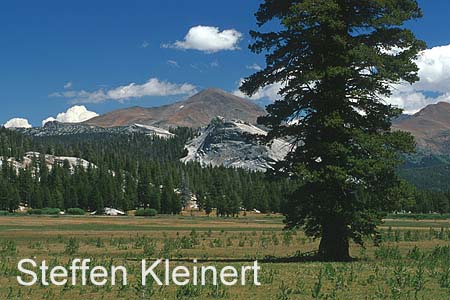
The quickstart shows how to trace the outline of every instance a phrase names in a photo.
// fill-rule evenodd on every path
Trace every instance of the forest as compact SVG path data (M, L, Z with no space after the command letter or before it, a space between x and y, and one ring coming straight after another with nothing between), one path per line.
M241 210L250 211L256 209L264 213L283 213L285 208L285 196L295 185L288 180L271 180L266 174L238 169L229 169L221 167L211 167L203 168L197 163L184 164L178 161L184 154L184 144L196 134L195 129L181 128L171 130L176 134L176 138L166 139L138 134L88 134L45 137L30 137L14 131L2 128L0 132L0 156L2 160L0 172L0 210L13 211L21 205L31 208L57 208L64 210L79 208L89 211L101 211L105 207L112 207L127 211L142 208L151 208L162 214L178 214L192 197L197 200L200 208L209 214L214 210L218 216L237 216ZM418 213L450 213L450 191L426 190L409 185L409 198L398 207L398 211ZM5 160L12 157L20 162L27 151L33 151L44 154L82 158L92 163L88 168L79 166L72 169L67 162L49 167L44 161L44 155L34 158L31 167L18 170Z
M139 208L151 208L162 214L178 214L192 197L196 198L200 208L209 214L214 210L218 216L236 216L242 210L258 210L264 213L283 211L284 201L283 195L293 184L285 180L270 182L263 173L219 167L202 168L198 163L183 164L178 160L184 155L184 144L196 133L192 129L180 128L173 130L177 137L170 139L166 139L138 134L88 134L51 137L29 137L14 131L2 128L0 132L0 156L2 160L0 175L0 210L14 211L21 205L31 208L57 208L64 210L79 208L89 211L102 211L104 207L112 207L127 211ZM91 163L87 168L80 166L71 168L68 162L49 166L45 163L44 155L36 156L29 167L19 170L5 160L12 157L20 162L27 151L50 155L83 158Z

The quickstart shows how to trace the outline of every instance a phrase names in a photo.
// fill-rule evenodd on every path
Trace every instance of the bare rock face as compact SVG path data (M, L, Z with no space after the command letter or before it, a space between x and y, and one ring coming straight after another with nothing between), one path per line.
M272 168L273 164L285 157L289 149L289 144L282 140L276 140L270 145L264 145L260 144L255 140L249 137L249 135L266 135L267 132L251 124L240 121L232 121L221 118L216 118L210 124L202 133L187 144L186 148L188 153L187 156L181 159L185 163L192 161L198 162L203 166L223 166L233 168L242 168L253 171L265 171Z
M72 173L75 169L75 168L80 167L86 169L90 167L97 168L97 166L93 164L86 160L76 157L69 157L49 155L47 154L45 155L38 152L27 152L23 158L20 161L13 157L8 158L0 157L0 167L5 161L8 163L18 172L23 169L29 168L33 168L33 161L41 161L45 162L46 166L50 171L56 165L62 166L66 163Z
M127 126L122 126L106 128L83 124L60 123L55 121L46 123L44 127L40 127L21 129L14 129L28 135L35 136L63 136L79 134L108 133L111 134L125 134L136 133L145 134L151 136L157 136L161 138L170 138L174 137L174 134L164 129L153 126L138 124L134 124Z
M197 128L207 126L214 117L221 116L227 119L238 119L251 124L255 124L258 117L266 114L265 110L254 103L248 100L230 94L218 89L207 89L191 97L187 100L164 106L152 108L135 107L113 111L86 121L85 124L103 127L109 127L126 126L134 124L150 125L162 128L179 127L186 127Z

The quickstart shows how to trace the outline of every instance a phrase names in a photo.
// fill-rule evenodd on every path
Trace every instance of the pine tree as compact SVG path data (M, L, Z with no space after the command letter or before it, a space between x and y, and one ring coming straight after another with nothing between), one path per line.
M10 192L8 198L8 210L11 212L13 212L19 208L20 202L20 196L18 190L14 187L13 186L10 190Z
M394 171L401 162L399 152L413 152L414 146L413 138L407 133L390 130L392 119L400 114L401 110L385 103L384 99L391 95L391 85L401 82L413 83L418 80L418 68L414 61L418 53L425 48L425 43L417 40L412 32L404 27L405 22L422 17L422 13L416 0L265 0L256 14L258 25L262 26L273 21L280 21L282 28L277 32L250 32L256 42L249 48L256 53L267 52L265 68L246 79L240 89L250 96L267 85L277 83L282 87L279 93L280 99L267 107L268 115L259 119L259 123L269 127L268 139L289 137L295 149L276 167L277 174L304 181L303 185L290 195L287 222L289 227L303 226L308 236L321 237L318 255L329 260L349 260L349 238L362 245L364 235L374 234L383 212L396 206L396 199L389 195L401 184Z
M98 189L99 188L95 188L92 190L91 199L92 206L91 208L92 210L97 212L97 214L102 214L104 211L105 207L102 195L101 194Z
M139 175L139 180L137 189L139 206L146 207L148 207L150 203L151 193L151 187L150 182L149 175L147 170L141 169Z
M161 211L161 195L160 188L155 186L153 187L152 187L150 195L150 208L152 208L159 212Z
M9 208L9 203L8 197L9 197L8 193L8 189L6 184L3 178L1 176L0 178L0 210L8 210Z
M211 214L213 207L213 203L210 195L206 195L204 199L204 204L203 208L208 216Z
M170 184L170 182L168 182L163 186L162 190L161 199L161 213L164 214L171 214L172 210L172 205L173 199L172 201L173 193L173 188Z
M241 200L236 192L234 192L231 197L230 199L229 208L230 212L233 217L239 216L240 208L241 210L241 205L242 201Z
M138 207L138 203L137 190L136 184L133 178L130 173L127 173L125 177L125 186L124 199L125 205L124 209L126 210L130 210Z

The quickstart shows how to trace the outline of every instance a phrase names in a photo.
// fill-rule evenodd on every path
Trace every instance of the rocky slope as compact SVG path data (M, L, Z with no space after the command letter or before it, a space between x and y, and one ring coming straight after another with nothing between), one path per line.
M71 171L73 171L77 167L81 167L86 169L90 166L96 168L96 166L85 160L80 158L74 157L66 157L60 156L46 155L43 158L49 170L51 170L54 165L62 165L67 162ZM21 169L32 168L33 166L33 161L41 159L42 154L38 152L27 152L21 161L14 158L6 158L6 161L17 171ZM5 162L5 158L0 157L0 166Z
M59 122L47 122L44 127L24 128L17 128L16 130L28 135L37 136L62 136L80 134L106 133L119 134L139 133L164 138L170 138L175 135L167 130L148 125L134 124L127 126L123 126L107 128L82 124L59 123Z
M85 122L84 124L105 127L126 126L136 124L150 125L162 128L179 127L190 127L195 128L207 126L212 119L218 116L221 116L227 119L238 119L251 124L256 124L256 119L260 116L265 114L265 110L252 102L217 89L207 89L191 97L187 100L164 106L152 108L135 107L113 111L92 119Z
M249 138L248 135L267 135L265 131L251 124L240 121L232 121L221 118L216 118L211 123L201 134L188 143L186 148L188 152L187 156L181 159L184 162L197 161L203 166L222 166L236 168L242 168L254 171L264 171L271 168L274 163L284 158L289 149L289 145L285 142L281 140L275 140L270 146L258 144L255 140Z
M440 103L429 105L417 113L407 118L401 118L393 122L393 128L397 130L409 131L415 137L419 150L436 154L450 155L450 104L445 102L440 102Z

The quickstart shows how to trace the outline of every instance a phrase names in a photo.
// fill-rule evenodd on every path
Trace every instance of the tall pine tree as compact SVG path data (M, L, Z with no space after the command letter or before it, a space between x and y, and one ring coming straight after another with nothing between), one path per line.
M309 236L321 237L319 253L325 260L349 260L349 239L362 244L364 235L374 234L384 211L392 209L397 201L391 194L401 184L394 171L401 162L399 153L414 151L414 140L409 134L391 131L391 120L402 112L386 103L385 99L391 95L391 86L401 82L412 83L418 80L415 58L426 45L421 41L417 40L412 32L404 27L405 22L422 17L422 13L416 0L265 0L256 14L259 27L278 19L282 28L277 32L250 32L255 41L250 47L254 53L266 52L266 67L245 80L241 88L247 95L252 95L262 88L271 84L280 84L280 99L267 107L268 115L258 120L270 129L268 139L289 137L295 147L277 167L278 173L303 181L303 185L290 195L286 224L291 227L302 226Z

